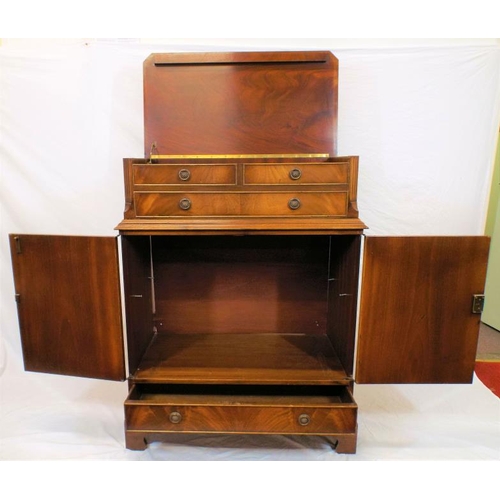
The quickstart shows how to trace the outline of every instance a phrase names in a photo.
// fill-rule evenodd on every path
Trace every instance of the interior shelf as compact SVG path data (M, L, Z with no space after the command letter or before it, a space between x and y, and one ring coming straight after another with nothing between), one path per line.
M131 378L134 383L194 383L215 384L220 383L243 384L347 385L351 382L326 335L312 334L268 334L264 333L250 334L168 334L160 332L156 335L144 355L138 368Z

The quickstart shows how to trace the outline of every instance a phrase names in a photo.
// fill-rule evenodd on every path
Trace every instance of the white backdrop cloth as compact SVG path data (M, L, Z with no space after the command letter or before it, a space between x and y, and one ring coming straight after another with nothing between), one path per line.
M69 43L0 45L1 275L0 398L0 459L219 460L359 460L500 459L500 401L477 378L472 385L445 385L357 386L354 393L360 409L358 451L357 455L336 455L322 439L272 436L175 436L166 444L153 443L144 453L124 450L123 409L127 384L23 372L8 243L8 233L113 235L124 208L122 158L143 156L142 62L151 52L253 50L251 42L240 46L148 45L138 42L74 41ZM500 107L500 50L499 45L384 49L338 49L324 45L340 59L338 155L360 155L359 206L361 219L370 227L367 234L414 235L477 235L483 232ZM260 41L257 50L297 50L301 46L270 41L266 48Z

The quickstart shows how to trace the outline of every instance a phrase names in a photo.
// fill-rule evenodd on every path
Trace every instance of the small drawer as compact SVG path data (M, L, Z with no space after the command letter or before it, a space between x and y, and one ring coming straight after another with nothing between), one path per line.
M240 194L236 193L210 192L212 193L188 192L176 192L166 193L162 192L154 193L136 192L134 195L136 214L137 217L186 217L209 216L240 215Z
M323 184L344 184L348 183L349 177L349 163L338 163L325 162L316 164L309 163L287 164L244 164L244 184L251 184L268 185L279 184L300 184L304 185Z
M295 217L306 216L345 216L347 213L347 205L348 197L347 192L269 192L247 193L242 195L241 211L242 215L266 216L291 216Z
M197 185L201 184L214 185L234 185L236 182L236 166L233 164L224 164L220 165L214 164L207 165L197 164L135 164L133 167L133 179L134 185Z
M289 216L293 217L302 216L345 216L347 212L348 192L249 192L237 193L213 192L209 193L191 192L134 192L134 202L137 217L189 217L212 216Z
M260 386L154 385L134 385L125 403L126 427L128 431L211 433L233 433L320 434L352 433L356 431L357 406L346 386L342 386Z

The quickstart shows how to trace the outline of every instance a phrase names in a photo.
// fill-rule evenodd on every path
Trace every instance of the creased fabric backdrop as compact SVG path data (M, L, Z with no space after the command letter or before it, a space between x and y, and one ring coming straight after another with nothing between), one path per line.
M321 438L176 436L167 444L152 444L144 453L124 450L123 410L127 384L23 372L7 234L12 232L44 234L115 235L114 227L121 220L124 207L122 157L143 157L142 62L151 52L316 49L299 41L243 42L239 45L145 44L138 41L93 41L77 40L49 44L33 42L0 45L1 279L0 396L0 459L227 460L275 460L500 459L500 401L476 378L471 386L357 386L354 393L360 409L357 455L335 455ZM360 155L359 203L360 217L369 226L368 235L478 235L483 233L500 107L500 48L499 44L401 48L338 48L318 39L318 48L332 50L340 62L338 155Z

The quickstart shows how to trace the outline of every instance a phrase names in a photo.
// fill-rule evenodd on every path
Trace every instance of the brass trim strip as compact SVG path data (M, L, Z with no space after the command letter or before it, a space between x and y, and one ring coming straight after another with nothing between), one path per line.
M213 159L236 158L328 158L331 156L327 153L316 153L312 154L222 154L206 155L202 154L198 155L160 155L154 154L150 155L150 159L154 160L155 159Z

